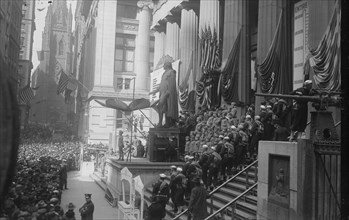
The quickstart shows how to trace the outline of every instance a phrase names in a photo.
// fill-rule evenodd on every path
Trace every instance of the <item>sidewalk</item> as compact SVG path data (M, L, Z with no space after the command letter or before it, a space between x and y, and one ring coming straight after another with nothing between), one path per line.
M92 194L92 201L94 204L95 209L94 210L94 220L117 220L117 208L111 207L104 197L104 193L102 189L97 185L91 177L87 176L80 176L79 171L73 171L68 173L68 190L63 190L62 197L61 205L65 212L67 210L67 206L71 201L76 206L75 210L75 216L77 220L82 219L78 210L85 203L85 199L84 194L88 193Z

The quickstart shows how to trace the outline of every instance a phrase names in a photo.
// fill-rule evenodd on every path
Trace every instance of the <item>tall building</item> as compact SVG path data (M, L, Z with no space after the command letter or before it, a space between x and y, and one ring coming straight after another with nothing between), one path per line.
M33 40L34 32L36 28L35 25L35 0L24 0L22 7L22 17L20 42L19 63L19 67L20 83L19 85L20 89L30 84L31 73L33 66L32 62ZM20 107L21 121L21 125L22 129L26 124L29 116L29 109L30 105L28 103L24 103L19 100Z
M78 1L75 14L76 24L75 30L74 71L80 83L79 90L77 94L77 114L80 114L79 121L79 136L84 137L91 143L103 143L115 146L115 139L118 128L129 132L131 127L128 122L129 113L103 107L93 100L104 101L108 98L116 98L128 104L135 98L148 98L150 83L150 74L153 66L154 37L150 30L152 1L130 1L126 0L104 1L92 0L94 1ZM148 130L149 124L145 118L144 130ZM133 113L140 119L142 114L138 111ZM145 109L144 113L149 116L149 109Z
M57 89L58 79L56 79L56 64L58 64L67 75L72 75L72 48L73 44L72 33L72 21L73 17L71 7L68 8L67 1L65 0L55 1L48 7L45 22L45 26L42 35L42 50L38 54L40 63L37 69L32 76L32 87L38 87L36 94L31 106L29 120L35 122L49 124L62 124L71 125L74 120L73 105L65 100L64 94L57 95Z
M12 1L0 1L0 75L5 78L9 79L11 86L14 91L17 91L18 85L20 78L18 73L19 63L20 42L22 13L22 8L23 0L14 0Z

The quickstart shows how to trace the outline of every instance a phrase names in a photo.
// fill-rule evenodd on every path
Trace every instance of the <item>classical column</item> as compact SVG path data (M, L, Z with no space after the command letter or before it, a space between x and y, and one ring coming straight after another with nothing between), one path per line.
M135 59L135 68L136 78L135 85L137 90L147 90L149 82L149 50L150 34L149 36L150 30L150 21L152 2L150 1L138 1L137 5L140 9L138 16L139 24L138 28L138 32L136 44Z
M94 91L108 91L113 92L114 90L113 86L114 68L115 39L116 23L116 19L117 1L100 1L98 4L98 17L96 17L96 45L95 56L94 79Z
M200 31L206 27L210 27L212 32L214 28L217 32L217 36L219 36L219 31L220 20L219 15L220 17L219 8L219 0L202 0L204 1L200 1L200 10L199 25Z
M164 46L165 40L165 34L164 32L160 32L156 30L156 32L154 34L155 39L154 46L154 71L159 61L163 56L164 55L164 51L165 45Z
M241 29L241 35L239 59L238 84L238 96L239 100L249 105L250 99L249 94L251 86L251 77L250 70L251 72L250 43L249 24L248 7L249 1L241 0L231 0L225 2L224 34L223 37L223 55L222 60L228 59L229 54Z
M166 30L165 49L165 55L169 55L170 56L175 60L177 60L179 57L179 25L175 22L172 23L168 21L166 24Z
M181 62L179 74L179 85L181 85L182 81L185 79L189 65L190 65L191 59L193 59L193 68L196 61L196 55L198 47L197 45L198 43L198 17L195 13L193 9L188 8L184 8L181 12L181 23L179 48L180 54L180 58ZM190 77L189 87L191 87L192 76Z

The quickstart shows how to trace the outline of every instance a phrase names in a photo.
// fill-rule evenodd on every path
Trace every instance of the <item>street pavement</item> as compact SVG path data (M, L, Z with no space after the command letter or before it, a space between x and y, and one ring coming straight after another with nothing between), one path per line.
M75 210L75 216L77 220L82 219L78 210L85 203L85 199L84 194L87 193L92 194L92 201L94 204L95 209L94 210L94 220L117 220L117 208L113 208L106 200L104 197L104 193L102 189L97 185L91 177L87 176L81 176L79 171L68 172L68 190L63 190L62 197L61 205L65 212L67 209L67 205L71 202L76 206Z

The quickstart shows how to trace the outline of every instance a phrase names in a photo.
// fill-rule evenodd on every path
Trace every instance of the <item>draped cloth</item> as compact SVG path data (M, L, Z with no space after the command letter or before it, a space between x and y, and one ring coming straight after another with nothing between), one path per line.
M212 71L209 73L204 75L203 74L201 78L197 83L196 91L198 98L199 96L199 103L203 106L204 106L208 109L219 107L221 102L220 85L219 80L220 82L220 72L218 71Z
M241 28L239 32L239 33L230 52L226 65L223 68L221 75L221 81L220 79L221 85L222 96L224 100L224 101L228 103L235 102L237 103L239 101L238 92L238 80L239 62L240 46L241 32Z
M341 73L340 69L341 63L340 38L340 30L341 12L338 2L334 9L333 14L330 22L324 35L317 48L309 51L310 53L304 65L304 73L307 79L313 74L314 83L317 88L322 90L331 91L335 91L340 89L341 85Z
M288 94L292 89L292 60L291 55L292 51L291 47L292 42L290 37L290 33L289 24L287 24L286 14L283 10L280 14L279 20L273 40L268 52L265 58L262 62L257 64L258 81L259 81L262 93L269 93Z

